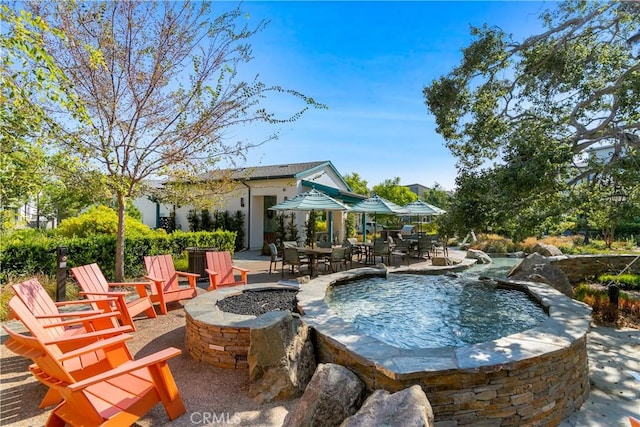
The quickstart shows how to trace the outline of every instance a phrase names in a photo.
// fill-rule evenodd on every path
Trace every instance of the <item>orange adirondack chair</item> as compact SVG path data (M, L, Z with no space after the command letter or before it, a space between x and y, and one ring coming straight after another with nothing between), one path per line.
M36 339L56 357L76 380L81 380L116 367L127 361L134 360L124 342L133 337L129 334L123 333L107 338L110 334L105 335L102 331L92 332L61 338L51 337L48 329L40 323L18 296L13 296L9 302L9 307L31 334ZM56 390L50 388L40 405L41 409L60 402L62 398ZM98 341L105 343L103 347L93 352L86 352L74 358L68 357L75 349L91 345ZM86 321L86 317L64 322L70 325L74 322L81 324ZM62 349L68 352L64 359L60 356L64 353Z
M148 294L147 288L150 286L150 282L108 283L97 263L71 268L71 272L73 276L82 290L81 295L85 296L96 303L96 308L105 308L112 311L114 306L121 314L121 320L124 325L128 325L132 327L135 332L136 329L133 320L134 317L143 312L150 318L156 318L157 315ZM139 298L127 301L125 297L131 294L131 292L125 291L109 291L113 287L135 287L137 291ZM109 297L116 298L115 302L108 301L105 297Z
M155 285L151 287L151 292L150 297L152 302L159 303L161 314L167 314L167 303L169 302L192 298L197 295L196 284L196 279L200 277L199 274L176 271L174 265L171 255L159 255L157 256L145 256L144 261L147 273L144 277L152 281ZM183 287L179 286L179 277L184 277L188 278L189 287Z
M64 401L53 409L47 420L46 426L63 426L67 424L73 426L132 425L158 403L162 402L170 421L187 412L166 360L180 354L181 350L174 348L168 348L139 360L126 362L114 369L77 381L59 360L37 338L16 333L4 325L9 336L4 345L17 354L30 358L35 363L29 367L33 375L42 383L59 393ZM100 341L91 346L81 348L74 352L62 355L62 360L78 357L82 354L96 352L105 341Z
M247 285L247 274L249 270L232 265L231 254L227 251L219 251L215 252L205 252L207 267L205 270L209 276L210 285L208 289L210 291L223 287L243 285ZM241 275L241 280L236 280L234 273L234 271L238 271Z
M56 342L62 351L68 351L99 339L133 331L130 325L121 326L117 323L117 317L121 314L116 311L105 313L100 310L88 310L68 312L59 312L58 307L66 305L88 305L87 301L78 301L54 302L39 282L35 278L24 282L12 285L14 291L23 304L24 309L15 304L11 308L13 312L33 334L44 340ZM28 317L32 317L32 321L24 321ZM68 339L74 337L83 339Z

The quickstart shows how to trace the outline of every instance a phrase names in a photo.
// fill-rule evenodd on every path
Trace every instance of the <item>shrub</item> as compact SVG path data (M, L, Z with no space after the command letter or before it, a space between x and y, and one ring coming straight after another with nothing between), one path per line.
M623 289L627 289L632 290L636 289L640 290L640 275L636 274L623 274L619 275L609 274L603 274L597 277L598 282L605 283L614 283Z
M76 217L66 219L61 222L56 232L59 236L68 237L86 237L98 234L117 235L117 213L112 209L102 205L91 208L86 212ZM147 226L141 222L125 214L125 232L128 237L141 236L147 236L164 232L164 230L156 231L152 230Z
M487 253L505 253L514 252L518 250L516 246L511 239L505 238L496 234L483 234L478 236L478 242L477 242L471 246L473 249L477 249Z

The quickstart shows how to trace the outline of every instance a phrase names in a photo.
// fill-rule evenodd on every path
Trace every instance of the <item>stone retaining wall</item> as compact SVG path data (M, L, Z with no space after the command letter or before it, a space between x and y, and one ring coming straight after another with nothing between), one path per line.
M588 365L585 337L576 341L570 346L556 353L550 353L500 366L493 366L486 370L474 368L466 370L421 372L413 377L409 375L393 378L384 370L350 351L329 337L315 333L314 340L320 363L335 363L348 367L356 373L365 384L369 392L379 389L395 392L416 384L422 387L434 411L436 424L440 427L449 427L469 425L532 426L549 426L558 425L562 419L568 416L580 407L589 394Z
M199 321L193 318L187 313L185 340L187 350L194 359L208 363L221 368L234 369L248 369L247 357L250 340L250 328L246 327L231 327L214 325Z
M602 255L566 255L549 257L551 264L556 266L563 270L569 279L571 283L576 283L588 278L593 278L601 274L608 273L618 273L636 258L636 255L600 254ZM629 267L629 272L640 273L640 259Z

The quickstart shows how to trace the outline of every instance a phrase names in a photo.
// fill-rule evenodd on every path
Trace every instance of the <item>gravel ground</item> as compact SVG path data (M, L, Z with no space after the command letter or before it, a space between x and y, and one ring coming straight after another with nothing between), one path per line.
M294 311L296 307L296 298L297 290L253 290L251 291L246 291L239 295L233 295L218 301L217 306L223 311L236 314L258 316L271 311L289 310Z

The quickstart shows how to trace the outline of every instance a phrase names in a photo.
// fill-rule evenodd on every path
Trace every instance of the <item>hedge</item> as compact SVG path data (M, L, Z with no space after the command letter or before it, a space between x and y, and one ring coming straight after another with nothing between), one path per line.
M51 276L56 275L56 251L58 246L68 247L67 268L93 263L98 264L108 280L113 280L115 269L115 255L116 237L112 235L97 235L86 238L54 238L14 243L5 246L0 254L0 283L6 283L10 278L30 276L39 273ZM124 256L125 274L126 278L138 278L144 274L143 257L149 255L168 254L179 256L189 247L215 247L219 250L234 252L236 232L218 230L211 232L185 232L177 231L170 234L145 237L125 238L125 252Z

